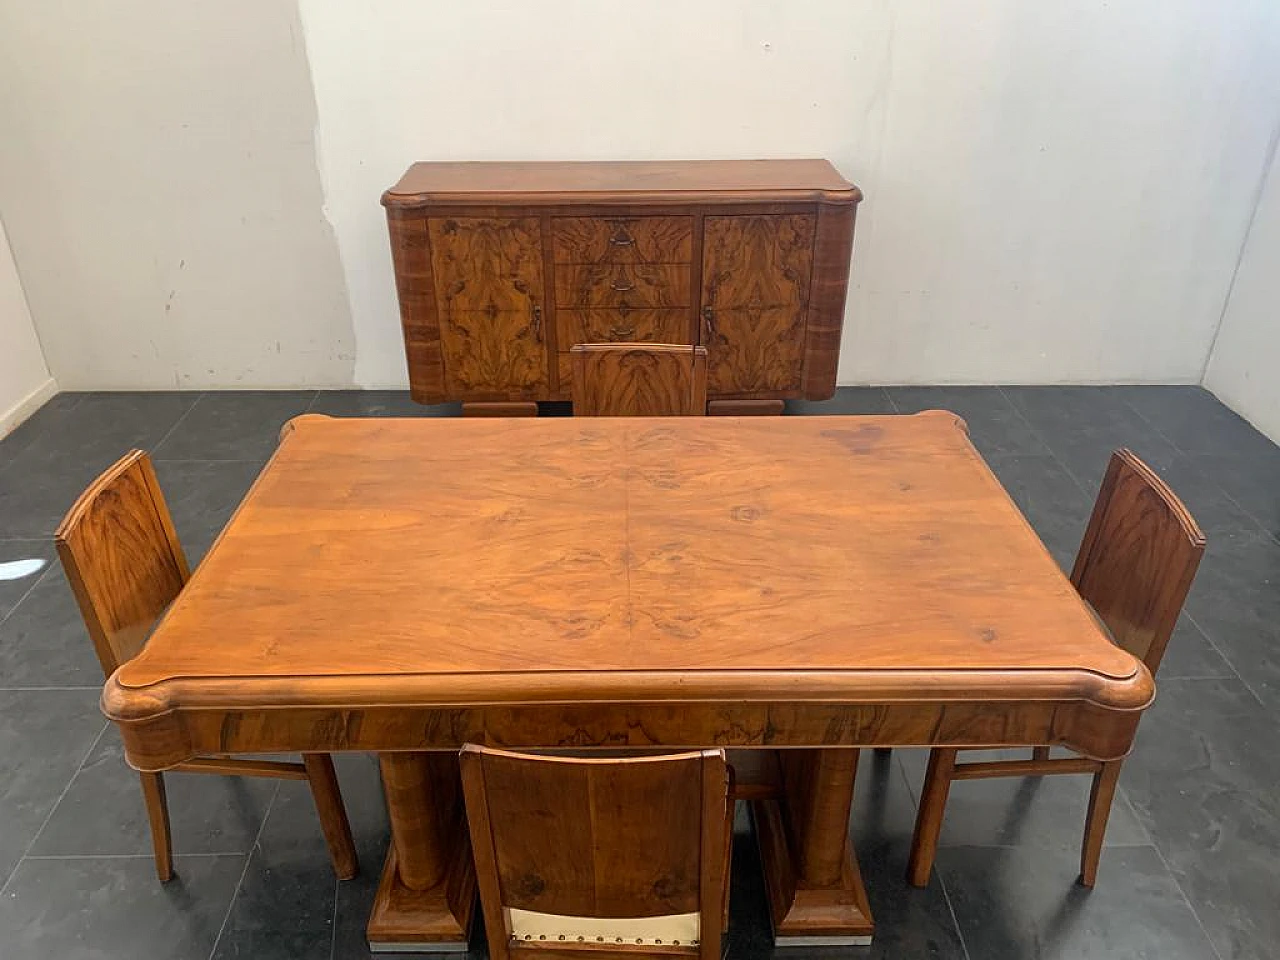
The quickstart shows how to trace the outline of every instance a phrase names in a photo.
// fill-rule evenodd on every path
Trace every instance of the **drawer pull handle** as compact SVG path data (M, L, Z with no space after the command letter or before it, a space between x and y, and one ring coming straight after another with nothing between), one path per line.
M540 306L536 304L532 306L532 316L534 336L536 340L542 340L542 319Z
M703 317L705 322L705 326L708 337L712 338L716 336L716 330L714 316L714 311L710 306L703 309Z
M615 326L610 329L609 334L610 339L614 341L623 341L631 339L635 333L635 327L631 326L623 327Z
M631 246L635 243L634 238L624 231L620 231L609 237L609 244L617 246Z
M621 282L616 279L612 279L610 282L611 289L617 292L624 292L632 290L635 288L635 284L631 281L623 281Z

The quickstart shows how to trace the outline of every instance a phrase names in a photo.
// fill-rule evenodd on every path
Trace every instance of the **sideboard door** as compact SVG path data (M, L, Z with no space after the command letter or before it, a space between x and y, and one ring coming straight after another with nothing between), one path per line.
M544 290L543 263L539 218L440 217L428 220L446 389L449 395L463 399L535 399L546 392L548 373L543 316Z
M706 216L703 247L701 340L709 351L709 395L767 394L800 389L805 347L805 323L811 273L816 216L809 214Z

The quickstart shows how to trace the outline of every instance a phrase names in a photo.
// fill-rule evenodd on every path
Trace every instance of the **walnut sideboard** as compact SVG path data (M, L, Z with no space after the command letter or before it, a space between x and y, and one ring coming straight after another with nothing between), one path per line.
M577 343L646 341L705 345L709 359L709 413L780 413L785 398L828 399L834 390L859 191L823 159L647 162L417 162L382 198L388 219L412 396L421 403L462 400L466 414L535 414L537 401L569 399L571 389L570 349Z

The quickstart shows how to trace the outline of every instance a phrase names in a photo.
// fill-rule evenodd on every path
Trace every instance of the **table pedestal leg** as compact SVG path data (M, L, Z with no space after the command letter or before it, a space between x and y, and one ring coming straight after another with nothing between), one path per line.
M476 885L461 793L457 756L451 753L386 753L379 757L393 837L367 929L370 949L376 952L465 952L476 900Z
M782 750L783 797L752 801L752 810L759 841L776 946L869 944L874 928L863 884L847 833L858 757L857 749Z

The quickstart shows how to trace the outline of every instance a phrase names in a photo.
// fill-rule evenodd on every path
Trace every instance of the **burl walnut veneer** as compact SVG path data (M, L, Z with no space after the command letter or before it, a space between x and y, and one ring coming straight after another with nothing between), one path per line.
M786 398L828 399L834 391L856 209L862 194L823 159L647 162L417 163L381 198L387 212L412 394L422 404L461 399L466 414L534 414L536 401L568 399L571 391L570 350L576 343L655 342L706 346L708 352L710 413L776 413Z
M461 419L333 419L311 414L292 420L273 459L141 653L114 673L103 694L104 709L120 728L127 757L140 771L164 770L200 754L357 750L381 752L393 843L368 931L373 942L461 947L469 930L476 895L454 753L466 742L504 747L639 748L736 747L783 751L782 796L752 800L777 939L867 937L872 927L847 831L859 747L905 745L949 747L1062 744L1098 761L1124 757L1155 688L1146 666L1108 637L972 445L958 416L937 411L910 416Z

